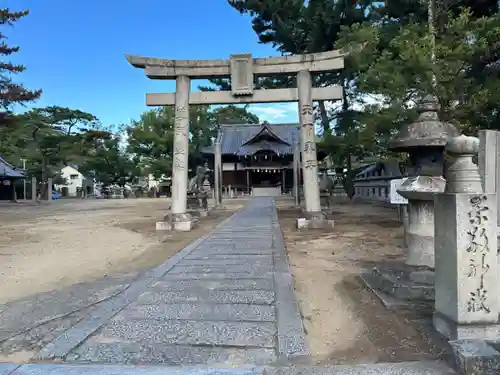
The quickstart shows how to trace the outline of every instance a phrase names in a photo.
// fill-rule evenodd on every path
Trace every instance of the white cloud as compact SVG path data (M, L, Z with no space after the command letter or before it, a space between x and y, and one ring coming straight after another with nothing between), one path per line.
M298 122L297 107L297 103L275 103L277 104L261 105L252 106L248 109L259 117L261 121L267 121L271 123L276 122Z

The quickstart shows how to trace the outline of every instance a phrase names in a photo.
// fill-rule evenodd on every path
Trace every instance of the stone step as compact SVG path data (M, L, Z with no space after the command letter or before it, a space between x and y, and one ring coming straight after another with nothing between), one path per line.
M253 366L247 365L233 366L229 363L225 366L160 366L156 365L148 366L109 365L95 364L28 364L22 365L0 364L0 375L134 375L164 375L168 374L179 375L456 375L455 371L442 362L433 361L417 362L385 363L348 366L350 365L292 366L283 366L279 367L269 366Z

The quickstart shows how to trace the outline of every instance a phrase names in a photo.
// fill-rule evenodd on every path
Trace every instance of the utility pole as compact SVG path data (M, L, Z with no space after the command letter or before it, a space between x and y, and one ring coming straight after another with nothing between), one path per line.
M26 177L25 173L26 169L26 159L21 159L21 160L23 164L23 170L24 174L23 183L23 199L26 200Z

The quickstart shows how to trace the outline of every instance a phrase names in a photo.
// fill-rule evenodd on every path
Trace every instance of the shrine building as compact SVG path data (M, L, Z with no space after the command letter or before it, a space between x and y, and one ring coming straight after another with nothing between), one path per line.
M293 155L300 139L300 129L299 124L221 124L219 130L219 137L221 145L222 163L222 180L221 184L224 190L230 188L238 195L243 194L257 196L277 196L291 193L293 188ZM214 155L214 149L211 145L203 150L206 155ZM319 161L327 155L321 152L317 156ZM298 186L302 184L301 178Z

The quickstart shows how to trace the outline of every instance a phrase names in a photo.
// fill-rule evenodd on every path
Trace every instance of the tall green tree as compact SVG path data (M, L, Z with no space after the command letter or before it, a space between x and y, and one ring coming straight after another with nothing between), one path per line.
M49 107L32 109L26 113L17 117L16 133L13 133L11 140L15 142L14 146L18 151L18 156L28 160L30 174L35 176L42 181L47 181L47 178L55 176L64 164L81 161L88 149L89 140L102 135L98 130L98 122L94 115L65 107L51 106ZM45 191L41 191L44 197Z
M434 42L429 32L427 23L412 21L405 25L399 25L397 32L380 24L373 25L368 23L354 26L345 30L337 45L349 53L350 65L358 68L361 72L356 78L356 89L365 95L379 94L379 107L371 113L371 117L393 115L391 122L398 125L412 120L415 115L414 110L419 101L427 94L434 94L441 104L441 120L453 122L467 132L473 133L479 128L498 128L499 93L500 87L498 77L485 71L486 64L496 59L500 30L500 17L498 13L480 17L471 10L466 9L457 14L453 9L438 9L438 16L447 11L445 16L438 17L440 30ZM431 56L433 45L435 45L436 63L432 63ZM357 48L360 44L364 48Z
M11 109L12 105L17 104L21 104L31 102L39 98L41 94L42 90L27 90L22 84L13 82L13 75L24 72L26 68L24 65L15 64L7 60L9 56L19 51L20 46L9 46L6 41L7 37L4 29L10 26L13 26L15 22L29 14L29 10L18 12L12 11L8 8L0 8L0 25L3 29L0 32L0 55L2 58L0 64L0 107L3 112Z
M115 184L122 187L126 184L134 182L141 174L141 168L134 159L121 144L121 138L119 134L110 134L106 137L96 138L92 140L92 148L91 157L86 158L84 162L79 167L79 171L85 175L92 178L106 186Z

